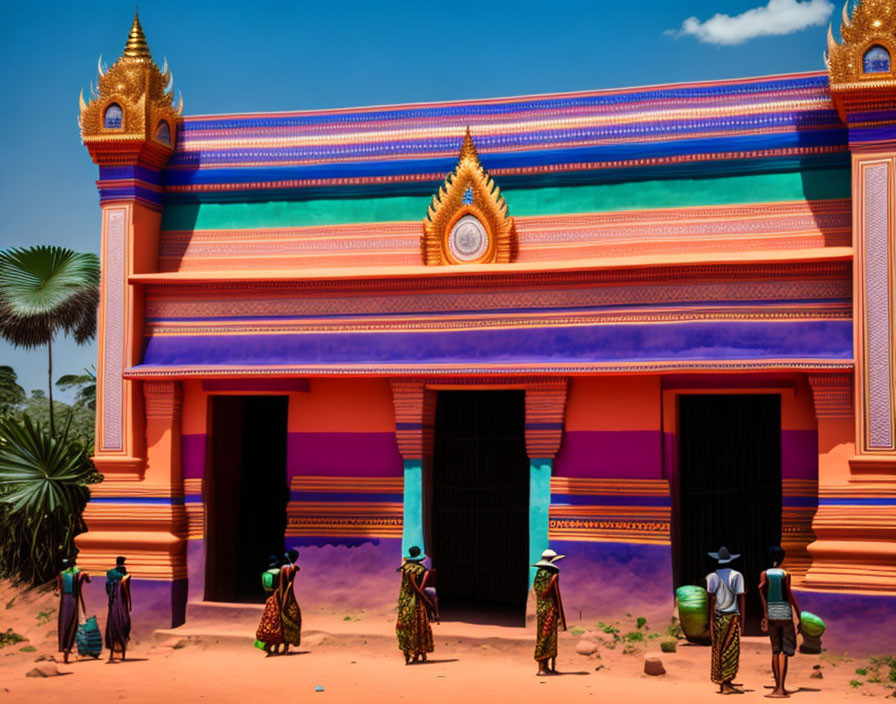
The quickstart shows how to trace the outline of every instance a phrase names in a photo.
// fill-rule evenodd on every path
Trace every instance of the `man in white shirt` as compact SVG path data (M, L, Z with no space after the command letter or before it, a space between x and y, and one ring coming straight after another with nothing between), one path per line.
M723 545L718 552L709 552L709 556L717 561L720 568L706 577L709 602L712 643L711 677L713 682L719 685L721 694L739 694L743 691L733 686L732 682L738 671L740 648L740 635L744 625L745 609L745 592L743 575L737 571L724 566L741 556L737 554L732 554Z

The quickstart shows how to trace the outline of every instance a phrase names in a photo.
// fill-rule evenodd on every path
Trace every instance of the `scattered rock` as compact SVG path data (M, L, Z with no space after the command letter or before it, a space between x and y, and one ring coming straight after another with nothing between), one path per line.
M823 679L823 674L821 670L819 669L820 670L815 670L810 674L810 678L817 679Z
M590 640L582 639L578 641L576 648L576 653L586 656L589 656L593 654L597 651L599 646Z
M170 647L175 650L182 649L186 647L190 644L189 640L185 639L180 639Z
M667 640L660 643L660 648L662 652L667 653L673 653L677 652L677 640Z
M26 677L42 678L58 676L61 674L54 663L46 662L38 665L30 671L26 673Z
M644 668L645 674L653 676L662 675L666 673L660 658L651 657L645 659Z
M596 632L589 634L588 638L600 646L611 649L616 646L616 640L613 635L602 632Z

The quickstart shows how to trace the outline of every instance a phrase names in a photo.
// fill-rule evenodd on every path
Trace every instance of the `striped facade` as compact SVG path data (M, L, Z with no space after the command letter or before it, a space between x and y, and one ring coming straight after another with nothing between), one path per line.
M624 612L628 592L612 581L650 583L640 596L658 614L669 609L678 544L678 398L683 394L767 394L781 399L781 536L797 585L811 603L861 593L896 600L896 455L892 451L892 367L884 364L893 325L878 292L889 290L887 249L894 226L888 215L896 169L890 141L874 141L872 170L856 172L857 135L839 109L826 72L752 79L502 99L291 113L183 117L165 167L96 155L106 242L120 246L111 216L123 218L125 250L104 249L104 302L126 290L128 306L111 306L101 325L98 428L116 443L98 447L97 466L106 474L85 514L91 531L79 538L84 564L97 570L114 550L131 552L135 578L180 585L170 593L203 600L213 435L210 406L216 396L286 396L286 544L302 549L308 572L338 577L347 569L366 580L375 608L391 600L400 549L431 541L427 493L441 390L515 389L525 393L525 445L530 464L529 553L534 559L549 544L579 558L583 588L569 587L569 609L595 614L595 601ZM482 166L502 190L516 235L511 262L427 266L423 254L423 220L431 200L456 163L467 127Z

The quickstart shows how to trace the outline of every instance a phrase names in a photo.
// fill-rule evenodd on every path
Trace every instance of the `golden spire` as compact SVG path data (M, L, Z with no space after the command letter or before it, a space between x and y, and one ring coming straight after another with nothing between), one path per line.
M472 160L478 164L479 162L479 158L473 142L469 125L466 128L465 136L461 148L459 156L459 161Z
M132 58L151 59L151 55L149 49L144 33L140 24L137 11L135 9L135 16L123 54L125 56Z
M165 159L175 145L177 121L181 114L182 104L174 105L172 79L166 60L163 71L159 69L153 60L136 11L127 42L121 57L106 70L99 61L96 87L91 87L92 99L86 104L82 97L79 101L82 138L89 148L99 153L100 145L110 142L132 141L151 145L159 154L158 159Z
M471 263L508 263L514 259L516 251L516 235L513 219L509 216L507 203L493 180L481 165L470 131L467 126L455 168L446 177L444 183L433 197L423 221L423 234L421 241L423 261L428 265ZM467 240L461 252L453 240L461 234L454 231L465 228ZM479 245L470 249L466 246L475 240Z

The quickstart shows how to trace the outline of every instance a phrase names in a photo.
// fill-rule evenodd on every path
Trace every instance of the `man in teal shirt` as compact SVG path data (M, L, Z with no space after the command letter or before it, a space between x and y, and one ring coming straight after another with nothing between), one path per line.
M769 548L769 558L772 566L760 575L759 592L763 605L764 613L760 628L770 636L772 650L772 668L775 679L775 690L767 696L771 698L784 698L789 696L785 688L785 681L789 657L794 655L796 644L796 631L793 621L795 615L798 629L800 622L800 611L791 589L791 576L781 566L785 556L785 551L777 545Z

